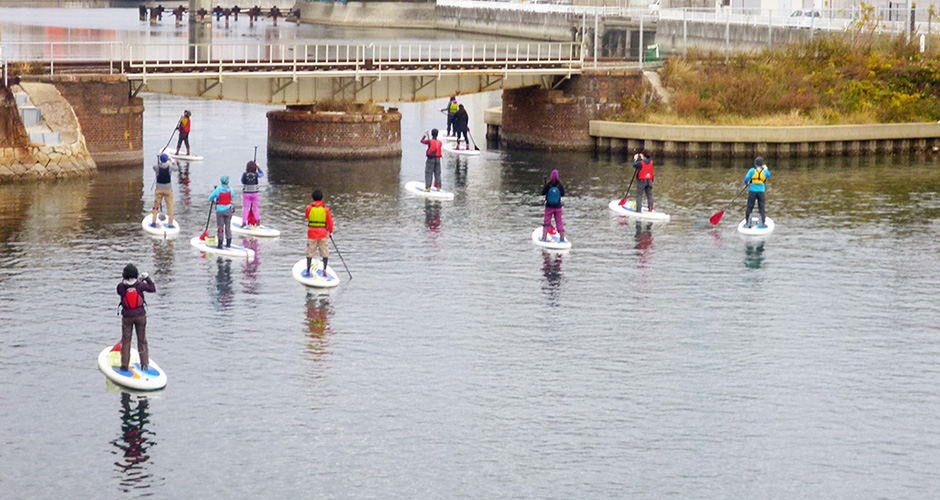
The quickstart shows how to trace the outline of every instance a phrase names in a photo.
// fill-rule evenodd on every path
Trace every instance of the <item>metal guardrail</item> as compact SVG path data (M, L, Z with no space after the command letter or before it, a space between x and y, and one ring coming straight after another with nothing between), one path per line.
M45 43L0 43L4 66L9 62L42 65L43 73L55 74L66 68L73 69L78 65L102 67L106 65L109 73L122 72L132 79L154 77L178 78L190 76L243 73L269 77L272 73L306 74L335 72L380 74L391 73L494 71L530 72L577 71L583 67L584 56L581 44L572 42L466 43L370 44L303 43L291 44L155 44L122 46L120 42L49 42Z
M631 7L629 0L612 1L610 5L599 6L567 5L558 3L480 0L437 0L436 5L441 6L469 9L474 8L551 14L572 15L580 16L584 15L592 17L596 15L603 17L637 17L650 14L651 10L647 7Z

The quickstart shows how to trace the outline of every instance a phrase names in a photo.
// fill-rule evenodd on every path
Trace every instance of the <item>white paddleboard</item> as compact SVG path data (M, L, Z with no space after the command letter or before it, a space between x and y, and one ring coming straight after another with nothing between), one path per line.
M670 215L655 210L651 211L645 209L641 212L637 212L631 208L632 204L629 202L621 206L620 204L620 200L612 200L608 205L611 210L619 215L634 218L640 220L645 220L655 222L666 222L670 220Z
M750 228L746 227L746 220L742 220L737 227L737 231L743 235L752 236L761 236L768 235L773 232L775 226L774 221L769 217L765 217L765 226L758 226Z
M180 232L180 227L178 219L172 228L168 227L168 220L160 221L158 213L156 227L151 226L152 216L153 215L149 214L142 220L141 224L142 228L148 233L154 236L158 236L164 238L169 238L177 236Z
M195 236L190 240L192 246L206 253L214 254L220 256L251 259L254 258L255 252L251 249L240 246L234 244L230 247L223 246L221 249L214 245L208 245L205 240L201 240L199 236Z
M175 152L167 150L163 150L160 154L166 154L170 157L176 160L181 161L203 161L204 157L196 155L176 154Z
M432 199L443 200L454 200L454 193L441 190L438 188L433 187L427 192L424 191L425 183L421 181L410 181L405 184L404 189L407 192L415 195Z
M453 135L449 136L440 136L439 134L438 139L440 140L444 143L448 143L448 142L452 143L456 143L457 139L458 139L457 136Z
M98 368L109 380L118 385L135 390L148 391L163 389L167 384L167 375L151 357L147 371L141 370L139 353L136 348L131 348L130 362L127 371L120 371L121 351L121 342L112 347L108 347L101 351L97 360Z
M541 240L543 229L542 227L537 227L532 234L532 239L534 243L544 248L560 250L566 250L572 247L570 240L566 238L565 242L561 242L558 233L553 234L549 233L547 236L547 240Z
M318 259L313 259L311 265L317 271L311 271L311 276L307 277L302 274L306 269L306 258L303 258L294 265L292 269L292 274L295 280L304 285L310 287L324 288L335 287L339 285L339 278L329 265L326 269L326 277L322 273L322 262Z
M468 156L476 156L481 154L481 151L477 150L473 145L470 145L470 149L464 149L467 147L466 143L460 143L460 149L457 149L455 144L445 143L442 147L442 151L446 153Z
M276 229L262 225L260 226L253 226L241 227L243 219L234 215L231 220L232 232L235 234L258 237L280 237L280 231Z

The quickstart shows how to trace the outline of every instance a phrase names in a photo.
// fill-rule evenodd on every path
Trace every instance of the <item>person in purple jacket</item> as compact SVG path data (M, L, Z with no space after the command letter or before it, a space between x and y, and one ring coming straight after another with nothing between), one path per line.
M146 371L149 365L148 348L146 337L146 314L144 298L144 292L155 293L155 285L146 272L139 275L136 267L132 264L128 264L123 271L123 281L117 285L117 294L122 298L120 303L122 319L121 370L128 371L131 348L130 343L135 327L137 334L137 341L141 370Z

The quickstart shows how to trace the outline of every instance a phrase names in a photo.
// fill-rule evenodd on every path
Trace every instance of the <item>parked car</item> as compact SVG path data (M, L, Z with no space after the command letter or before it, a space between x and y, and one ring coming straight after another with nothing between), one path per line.
M822 17L820 11L813 9L799 9L792 12L789 19L789 24L807 28L820 25L820 22L818 18Z

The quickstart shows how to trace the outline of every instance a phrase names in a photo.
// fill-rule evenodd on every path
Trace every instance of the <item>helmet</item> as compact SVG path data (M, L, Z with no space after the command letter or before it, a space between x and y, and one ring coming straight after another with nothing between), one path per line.
M164 153L160 155L160 160L161 162L165 162L169 161L169 157L168 154Z

